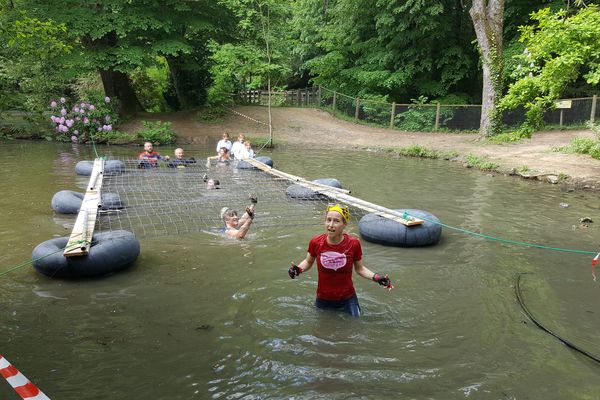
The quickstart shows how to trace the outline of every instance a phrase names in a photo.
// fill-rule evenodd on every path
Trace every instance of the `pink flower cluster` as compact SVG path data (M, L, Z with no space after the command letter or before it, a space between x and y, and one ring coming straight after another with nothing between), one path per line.
M69 133L71 141L77 142L81 139L86 140L96 132L108 131L112 131L111 116L106 110L101 110L93 104L89 102L75 103L70 109L66 104L67 100L62 96L58 102L53 100L50 104L50 108L52 112L51 120L57 132L63 134L68 137ZM104 101L108 106L111 99L105 96Z

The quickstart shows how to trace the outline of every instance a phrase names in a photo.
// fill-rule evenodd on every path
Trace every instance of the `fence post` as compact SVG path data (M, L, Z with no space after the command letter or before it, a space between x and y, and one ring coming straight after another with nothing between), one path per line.
M333 95L333 101L332 105L333 113L335 116L336 110L336 106L337 94L334 90Z
M359 107L360 99L358 98L356 98L355 116L355 119L358 120L359 118Z
M258 105L262 105L261 97L262 93L262 90L258 90Z
M561 107L560 111L559 120L559 126L562 127L563 125L563 110Z
M440 112L441 107L439 102L437 102L436 112L435 125L434 129L436 132L439 128Z
M592 101L590 118L590 122L593 123L595 122L595 117L597 101L597 95L593 95Z
M299 88L296 93L297 97L297 105L298 107L301 106L301 92Z
M394 127L395 113L396 104L397 103L393 102L391 108L390 126L390 128L392 128Z
M318 88L317 97L317 107L321 108L321 102L322 96L321 87L319 84Z

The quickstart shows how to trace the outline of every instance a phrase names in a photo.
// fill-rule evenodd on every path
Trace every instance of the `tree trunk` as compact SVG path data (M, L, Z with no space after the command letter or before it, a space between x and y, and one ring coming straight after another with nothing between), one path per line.
M501 123L501 114L495 109L502 92L502 87L503 17L505 0L473 0L469 13L473 22L482 61L483 71L482 98L482 105L480 125L480 134L485 137L493 135L499 130Z
M109 97L117 97L119 104L119 115L123 116L128 115L132 115L143 109L132 86L127 74L119 71L107 69L99 69L99 73L103 84L105 95ZM86 49L91 52L95 52L98 47L116 48L118 45L118 38L115 31L111 31L106 33L103 37L94 39L89 35L85 35L80 38L81 42ZM105 68L110 68L110 66L105 66Z
M181 87L182 86L180 78L181 74L180 63L178 58L171 56L165 56L168 65L170 74L178 104L183 109L187 109L191 107L191 104L188 103L185 93L182 92Z
M142 111L142 107L132 87L128 76L122 72L116 71L103 70L99 71L103 84L106 96L118 98L119 104L119 115L132 115L139 111Z

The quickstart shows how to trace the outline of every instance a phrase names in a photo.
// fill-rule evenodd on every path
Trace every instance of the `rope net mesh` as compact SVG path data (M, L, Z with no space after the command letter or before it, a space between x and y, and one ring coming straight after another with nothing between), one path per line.
M224 226L220 211L225 207L236 210L241 218L246 206L250 205L249 195L254 194L259 198L251 231L265 228L291 226L321 226L327 204L338 202L321 195L316 196L308 189L310 199L287 196L286 189L295 182L255 169L239 168L236 161L223 165L214 163L208 167L202 162L189 164L184 168L169 168L166 163L160 163L156 168L138 169L138 159L121 159L125 167L122 173L103 175L102 194L113 193L119 196L124 206L120 209L103 211L99 213L95 232L126 230L141 238L184 234L198 232L218 234ZM209 190L203 178L205 174L208 179L220 181L220 189ZM351 223L356 223L365 212L351 206Z

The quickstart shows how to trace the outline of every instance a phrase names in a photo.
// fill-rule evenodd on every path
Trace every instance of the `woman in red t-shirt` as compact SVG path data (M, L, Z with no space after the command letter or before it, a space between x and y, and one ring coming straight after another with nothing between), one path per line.
M352 280L352 267L361 276L367 279L371 279L390 290L393 288L389 277L374 273L362 264L362 252L360 240L343 232L347 225L350 215L348 207L337 204L327 207L325 221L326 233L314 237L310 240L306 258L297 266L293 262L288 275L293 279L301 273L311 269L316 259L318 271L318 278L317 295L315 304L317 308L343 310L356 317L360 316L360 308Z

